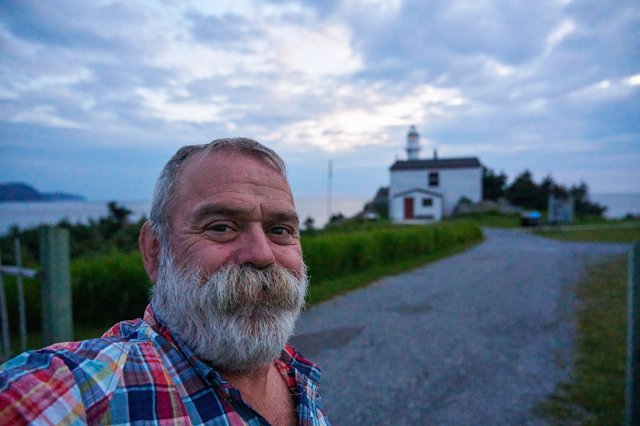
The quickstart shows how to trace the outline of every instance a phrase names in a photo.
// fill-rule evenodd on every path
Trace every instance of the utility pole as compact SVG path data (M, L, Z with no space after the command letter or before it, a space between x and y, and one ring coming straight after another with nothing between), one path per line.
M328 163L328 185L327 192L328 190L327 203L327 222L330 220L332 211L332 183L333 169L332 160L330 159Z

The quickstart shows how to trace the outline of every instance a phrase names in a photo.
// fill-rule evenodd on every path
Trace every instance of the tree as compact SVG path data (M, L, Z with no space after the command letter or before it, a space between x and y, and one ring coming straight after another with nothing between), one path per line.
M345 217L342 213L338 212L339 213L332 214L330 218L329 219L329 223L330 225L337 224L344 222L346 218Z
M524 208L545 211L548 207L548 201L550 194L558 198L566 198L571 197L574 202L574 214L579 217L592 216L601 217L607 207L589 201L587 184L582 182L569 188L556 183L550 175L547 175L539 186L533 181L531 173L526 169L524 172L517 176L513 183L505 190L505 197L514 205Z
M315 234L316 230L314 224L315 223L314 219L310 216L308 216L303 223L304 227L304 228L303 232L306 234L311 235Z
M109 211L109 215L107 219L111 221L122 225L127 223L129 217L132 212L131 210L125 207L120 205L115 201L111 201L107 203L107 205Z
M596 203L593 203L589 200L587 183L582 182L576 186L572 186L568 192L574 200L574 212L579 217L592 216L601 217L608 207L606 207Z
M507 175L503 172L498 175L493 172L494 171L483 166L483 178L482 182L483 186L483 199L496 201L500 198L504 196L504 192L507 179Z
M543 205L540 205L541 195L540 189L533 180L530 170L525 170L524 172L517 176L513 183L505 190L505 197L513 204L525 208L542 210L546 208L546 200Z

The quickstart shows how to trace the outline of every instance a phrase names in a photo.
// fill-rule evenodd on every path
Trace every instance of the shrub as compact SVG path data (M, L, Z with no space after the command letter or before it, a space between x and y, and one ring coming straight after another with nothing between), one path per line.
M480 239L482 235L480 228L472 221L455 221L457 222L418 226L388 226L378 229L346 232L342 233L334 232L312 236L305 236L302 240L303 251L310 274L312 285L318 285L323 281L343 275L360 272L365 269L383 263L391 263L413 258L449 248L455 245Z
M100 325L110 324L127 319L136 318L141 316L149 300L150 283L144 270L141 257L138 252L125 253L115 251L111 253L85 258L79 258L72 261L71 269L73 300L73 314L74 322L83 324Z

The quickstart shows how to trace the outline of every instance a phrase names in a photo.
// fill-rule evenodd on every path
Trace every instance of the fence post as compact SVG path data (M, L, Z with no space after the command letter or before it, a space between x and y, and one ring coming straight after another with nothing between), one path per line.
M57 342L68 341L73 339L72 307L70 279L70 268L69 233L66 229L47 226L42 226L39 232L40 254L40 260L42 272L42 285L41 289L42 305L43 337L43 344L47 345Z
M26 319L26 312L23 287L22 274L18 274L16 278L18 302L19 321L20 343L21 352L26 351L27 342ZM22 259L20 241L17 237L14 240L14 255L16 266L19 270L22 270Z
M628 323L627 346L626 401L626 424L630 426L633 425L640 425L640 241L635 241L629 254L628 273Z
M2 323L1 329L2 339L2 361L5 361L9 359L11 350L10 349L10 340L8 318L6 303L6 296L2 274L0 271L0 315ZM1 252L0 254L0 266L2 265Z

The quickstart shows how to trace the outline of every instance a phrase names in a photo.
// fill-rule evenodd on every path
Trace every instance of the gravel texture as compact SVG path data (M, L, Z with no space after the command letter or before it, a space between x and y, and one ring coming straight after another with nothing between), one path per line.
M584 273L586 264L613 254L627 253L630 244L568 243L544 239L519 230L484 229L486 240L472 249L401 275L385 278L368 287L318 305L306 311L299 320L292 343L305 355L320 365L323 373L320 389L329 418L334 425L526 425L545 424L530 411L566 377L571 363L575 301L572 287Z

